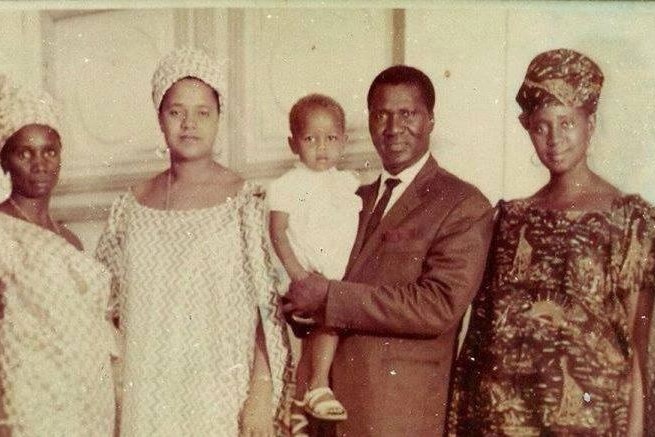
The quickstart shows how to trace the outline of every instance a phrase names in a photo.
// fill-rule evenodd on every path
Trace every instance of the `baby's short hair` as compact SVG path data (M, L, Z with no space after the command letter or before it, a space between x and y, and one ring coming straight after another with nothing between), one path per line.
M304 122L304 118L308 111L313 108L323 108L334 112L341 126L345 131L345 113L342 107L337 101L330 97L322 94L313 93L299 99L292 107L289 114L289 124L292 135L296 135Z

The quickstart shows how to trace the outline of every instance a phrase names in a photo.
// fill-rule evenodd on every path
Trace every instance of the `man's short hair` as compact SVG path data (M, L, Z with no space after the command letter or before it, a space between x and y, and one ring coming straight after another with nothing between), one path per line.
M430 112L434 112L435 100L435 89L429 77L421 71L413 67L402 65L396 65L386 69L377 75L370 86L367 97L367 104L370 109L372 96L375 89L384 85L397 85L404 84L416 87L420 92L427 108Z
M313 108L322 108L333 112L336 116L339 123L344 131L346 127L345 114L341 105L335 100L328 96L320 94L310 94L299 99L292 107L289 114L289 124L292 135L296 135L304 122L306 113Z

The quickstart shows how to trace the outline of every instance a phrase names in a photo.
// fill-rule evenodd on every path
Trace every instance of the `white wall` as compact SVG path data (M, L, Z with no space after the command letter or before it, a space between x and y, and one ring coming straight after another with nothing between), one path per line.
M59 217L70 222L88 247L93 247L111 201L130 184L166 166L154 153L161 140L150 98L149 81L157 59L173 47L188 44L203 47L223 64L226 72L225 109L220 128L217 158L246 176L266 182L289 166L293 159L286 146L287 127L286 114L293 101L307 92L322 92L335 96L345 106L352 142L346 168L374 169L379 165L367 135L365 93L376 72L400 60L420 68L432 78L437 90L436 128L433 137L433 151L443 166L479 186L492 201L528 195L547 179L543 168L533 164L531 143L516 119L519 111L514 99L530 59L540 51L560 47L576 48L596 60L607 76L599 110L599 126L593 141L592 166L625 191L640 193L655 202L655 50L655 4L632 2L423 2L402 12L382 8L358 7L325 8L227 8L22 11L0 10L0 63L7 74L32 86L45 86L63 102L65 113L65 162L55 206Z

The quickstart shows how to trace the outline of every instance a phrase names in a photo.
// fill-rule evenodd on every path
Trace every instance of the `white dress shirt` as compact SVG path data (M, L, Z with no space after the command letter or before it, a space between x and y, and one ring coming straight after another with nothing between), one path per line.
M402 171L396 175L393 175L383 169L380 176L381 180L376 201L376 205L384 192L385 182L386 180L391 178L400 179L401 182L396 186L392 192L390 199L384 212L383 217L387 213L408 187L425 164L430 156L431 151L427 151L416 163Z

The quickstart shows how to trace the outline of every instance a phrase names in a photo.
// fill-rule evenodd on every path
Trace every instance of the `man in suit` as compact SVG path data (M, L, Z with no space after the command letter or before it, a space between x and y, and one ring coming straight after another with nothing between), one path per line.
M492 210L488 201L477 189L439 167L429 151L429 138L434 126L435 93L430 79L419 70L406 66L394 66L383 71L375 78L368 92L369 124L370 135L384 166L381 176L373 184L361 187L358 192L364 201L358 232L344 279L330 282L316 273L291 285L283 307L285 312L313 316L320 324L338 330L340 338L331 374L335 394L348 410L348 419L335 427L337 436L359 437L442 436L447 409L449 378L461 320L481 281L492 230Z

